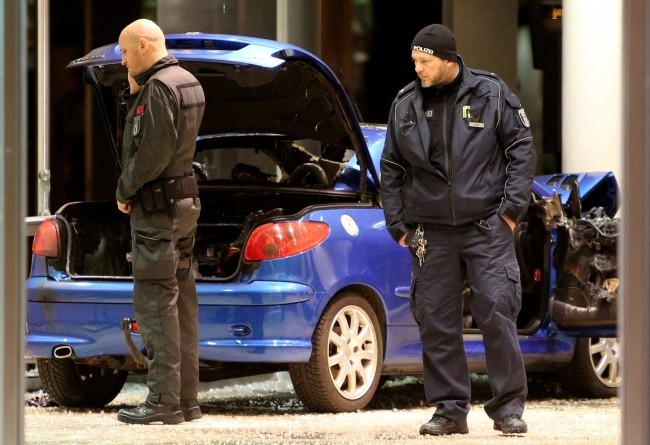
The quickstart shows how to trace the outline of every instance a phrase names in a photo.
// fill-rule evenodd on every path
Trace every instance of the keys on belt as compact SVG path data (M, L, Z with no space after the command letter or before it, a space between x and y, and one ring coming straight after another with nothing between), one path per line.
M409 243L409 246L417 251L415 253L419 261L419 265L422 266L426 255L426 251L427 241L424 237L423 223L418 223L416 230L414 234ZM481 230L486 233L490 231L492 226L484 219L480 219L468 224L473 224Z
M422 266L426 255L426 249L427 241L424 237L424 232L423 227L420 222L417 227L414 235L410 242L410 247L415 248L416 250L416 255L419 260L419 265Z

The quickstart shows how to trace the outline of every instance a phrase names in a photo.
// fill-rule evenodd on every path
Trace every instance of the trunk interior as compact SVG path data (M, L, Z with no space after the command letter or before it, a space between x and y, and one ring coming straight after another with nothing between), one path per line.
M275 218L295 217L305 209L315 205L334 205L344 202L356 202L356 194L345 193L319 194L286 190L265 191L255 190L235 190L231 187L222 188L212 185L200 186L200 194L202 210L198 225L194 250L194 261L197 278L208 279L229 279L238 272L242 248L249 232L257 225ZM129 277L132 272L129 260L131 247L129 218L117 210L114 202L79 202L68 204L60 210L58 216L68 227L66 240L69 262L69 275L75 277ZM63 258L57 267L65 268Z

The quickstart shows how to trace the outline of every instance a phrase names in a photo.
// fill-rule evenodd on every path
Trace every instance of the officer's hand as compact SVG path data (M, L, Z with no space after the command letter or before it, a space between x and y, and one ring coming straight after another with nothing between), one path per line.
M132 206L131 202L129 202L123 203L118 200L116 200L118 209L122 212L126 214L130 214L132 210Z
M407 247L407 243L406 241L408 234L409 233L405 233L401 238L399 241L400 246L405 247Z
M514 221L511 220L506 216L502 214L501 213L501 218L507 223L510 228L510 229L514 231L516 225Z
M140 91L142 87L138 85L134 78L128 72L128 80L130 88L130 94L134 94Z

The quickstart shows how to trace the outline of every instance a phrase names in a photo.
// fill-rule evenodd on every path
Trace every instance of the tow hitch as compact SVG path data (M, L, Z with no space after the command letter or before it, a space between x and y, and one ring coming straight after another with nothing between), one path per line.
M138 326L136 321L131 319L127 317L121 321L121 328L124 334L125 341L131 355L135 361L138 368L147 368L147 359L144 355L136 346L131 336L131 332L139 332Z

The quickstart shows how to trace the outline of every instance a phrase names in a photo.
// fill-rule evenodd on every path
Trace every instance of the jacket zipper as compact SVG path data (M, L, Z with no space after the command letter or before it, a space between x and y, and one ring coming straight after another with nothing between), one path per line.
M456 223L454 202L452 196L452 175L451 156L448 138L447 123L447 102L449 95L445 95L443 103L443 142L445 157L445 164L447 179L448 193L450 206L450 210L452 221L455 226Z

